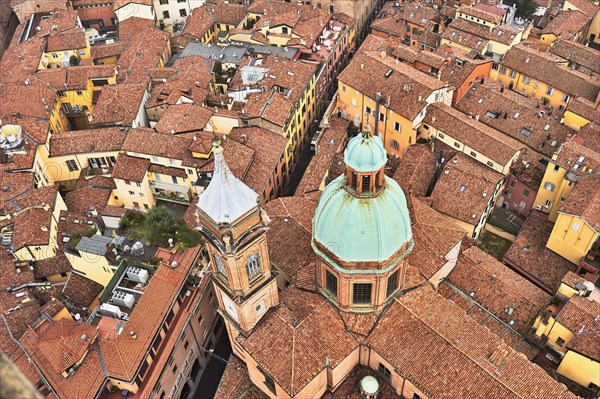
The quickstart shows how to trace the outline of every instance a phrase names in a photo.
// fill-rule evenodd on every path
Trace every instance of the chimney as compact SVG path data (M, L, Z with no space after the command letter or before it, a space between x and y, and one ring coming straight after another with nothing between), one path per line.
M361 61L360 65L360 69L363 70L364 70L364 61Z
M382 58L386 58L386 50L384 49L385 50L381 50L381 56Z
M436 119L435 115L433 115L432 118L432 123L435 123Z

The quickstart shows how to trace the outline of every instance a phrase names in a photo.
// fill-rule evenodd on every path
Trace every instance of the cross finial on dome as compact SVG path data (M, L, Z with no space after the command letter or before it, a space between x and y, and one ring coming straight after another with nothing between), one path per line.
M369 121L367 118L365 127L363 130L362 134L363 138L367 139L371 137L372 135L371 129L370 128Z

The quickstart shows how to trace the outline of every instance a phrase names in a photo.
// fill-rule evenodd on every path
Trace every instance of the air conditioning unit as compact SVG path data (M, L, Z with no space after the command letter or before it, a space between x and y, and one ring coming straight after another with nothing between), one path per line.
M130 266L126 269L126 273L129 280L134 282L141 283L147 283L147 282L149 278L149 274L147 270L141 268L133 267L135 266Z
M135 303L135 298L132 294L126 293L122 291L114 291L111 300L115 305L122 306L129 308L129 309L133 308L133 307Z
M542 205L537 205L535 209L538 210L542 210Z
M114 318L121 319L124 313L120 311L119 307L117 306L106 303L105 303L100 306L99 311L100 314L106 316L112 317Z

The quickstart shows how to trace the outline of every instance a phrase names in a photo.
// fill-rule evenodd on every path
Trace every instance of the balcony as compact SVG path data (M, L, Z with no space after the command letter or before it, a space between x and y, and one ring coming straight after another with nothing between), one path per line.
M182 186L175 184L168 183L155 181L151 181L150 184L152 192L155 198L160 199L171 202L179 203L188 205L191 200L191 193L190 188L186 186Z

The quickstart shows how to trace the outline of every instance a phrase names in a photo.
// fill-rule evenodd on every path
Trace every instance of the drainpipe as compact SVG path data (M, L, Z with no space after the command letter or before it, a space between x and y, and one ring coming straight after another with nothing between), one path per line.
M377 91L375 101L376 102L375 107L376 111L375 112L374 130L373 132L376 136L378 133L379 111L380 102L381 98L381 93Z

